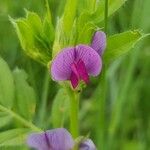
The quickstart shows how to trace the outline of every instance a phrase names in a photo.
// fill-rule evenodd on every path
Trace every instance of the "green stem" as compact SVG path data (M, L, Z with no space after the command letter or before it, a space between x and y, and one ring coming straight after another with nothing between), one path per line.
M68 92L70 99L70 130L73 137L73 138L77 138L79 135L79 125L78 127L79 123L78 115L79 107L79 94L74 91L73 92L70 88L68 91Z
M104 15L105 23L105 33L107 33L107 32L108 28L107 30L108 26L107 28L108 22L108 0L105 0L105 11Z
M42 96L41 100L42 100L41 104L41 108L39 114L39 120L40 124L43 124L45 117L44 119L46 112L47 98L48 97L49 83L49 78L50 80L49 73L47 71L46 69L46 71L43 87Z
M97 2L96 4L97 0L94 0L93 10L94 12L96 10L96 6Z
M100 79L100 81L98 87L96 91L97 98L96 103L98 107L97 114L96 118L97 118L96 132L97 140L98 140L97 143L98 149L106 150L106 141L107 131L106 114L106 95L107 89L106 72L106 66L104 66L103 69Z
M35 125L28 121L23 118L14 112L9 109L4 107L5 106L0 105L0 110L7 113L7 114L11 116L17 120L25 126L33 130L34 131L38 131L36 132L43 131L41 129L35 126Z

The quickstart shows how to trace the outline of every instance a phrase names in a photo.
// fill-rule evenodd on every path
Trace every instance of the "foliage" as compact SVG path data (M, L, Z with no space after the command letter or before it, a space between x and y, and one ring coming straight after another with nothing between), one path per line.
M37 2L24 0L15 2L10 0L6 1L0 1L0 33L1 37L0 46L0 131L0 149L13 150L28 150L25 143L27 136L30 132L39 131L61 126L68 127L68 109L69 105L68 100L68 96L62 88L55 86L54 82L49 79L46 67L52 59L62 48L80 43L90 44L93 33L97 30L103 30L104 22L104 0L81 0L81 2L78 0L49 0L50 8L48 4L41 0ZM149 97L150 80L149 79L149 47L149 39L145 38L145 33L149 33L149 28L150 0L135 0L131 1L123 0L109 0L109 15L107 43L107 47L104 54L103 61L103 71L100 77L96 79L91 79L91 84L83 91L80 109L80 121L81 135L86 135L90 132L90 136L99 148L97 149L108 150L117 150L121 149L126 150L149 150L150 129L149 106L150 106ZM23 49L26 55L45 66L43 66L31 60L22 53L21 49ZM23 8L26 8L26 16L23 18ZM19 39L20 45L16 37L15 30ZM44 128L40 129L43 125L43 119L45 123ZM8 15L11 16L8 20Z

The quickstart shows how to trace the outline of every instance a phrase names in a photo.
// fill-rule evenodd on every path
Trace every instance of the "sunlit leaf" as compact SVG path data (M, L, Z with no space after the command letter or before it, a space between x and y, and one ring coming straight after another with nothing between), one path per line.
M25 52L28 56L41 63L45 65L51 60L52 52L52 45L54 38L54 31L53 26L51 20L50 14L47 9L47 11L43 20L41 20L41 19L36 13L32 12L26 10L26 18L22 18L15 20L11 18L10 19L10 20L14 26L22 47Z

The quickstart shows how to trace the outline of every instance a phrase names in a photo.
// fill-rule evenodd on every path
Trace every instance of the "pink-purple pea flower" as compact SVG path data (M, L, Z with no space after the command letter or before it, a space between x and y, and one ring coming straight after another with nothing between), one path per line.
M28 136L27 143L31 148L35 148L37 150L73 150L74 146L75 146L75 142L72 137L71 135L66 129L62 128L58 128L58 129L49 130L45 132L41 133L34 133ZM96 150L96 148L93 142L89 139L87 139L79 144L79 146L78 150Z
M89 76L97 76L100 74L102 66L102 62L101 57L106 47L106 36L104 32L97 31L94 35L93 38L92 42L90 46L81 44L74 47L64 48L55 58L52 62L51 69L51 73L53 80L57 81L61 81L70 80L73 88L76 88L78 85L80 80L82 80L87 84L89 81Z

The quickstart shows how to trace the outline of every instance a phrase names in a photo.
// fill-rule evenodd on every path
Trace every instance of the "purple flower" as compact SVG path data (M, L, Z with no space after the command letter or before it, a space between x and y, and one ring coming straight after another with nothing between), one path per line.
M74 88L76 88L78 85L80 80L82 80L87 84L89 81L89 76L95 76L99 75L100 72L102 67L102 63L101 56L106 46L106 36L104 32L96 32L93 38L93 40L91 46L81 44L74 47L64 48L56 57L53 61L52 64L51 69L51 73L53 80L58 81L70 80L73 87Z
M37 150L72 150L74 146L75 143L70 134L66 129L62 128L58 128L58 129L49 130L45 132L41 133L36 133L29 135L28 140L27 138L27 143L31 148L35 148ZM79 144L79 150L96 150L96 148L93 142L89 139L86 140Z

